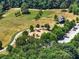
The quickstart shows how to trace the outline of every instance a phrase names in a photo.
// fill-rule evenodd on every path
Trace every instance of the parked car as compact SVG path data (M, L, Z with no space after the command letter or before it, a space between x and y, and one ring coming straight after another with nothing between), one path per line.
M63 38L70 38L66 35L64 35Z
M75 31L79 28L75 27L74 26L73 31Z

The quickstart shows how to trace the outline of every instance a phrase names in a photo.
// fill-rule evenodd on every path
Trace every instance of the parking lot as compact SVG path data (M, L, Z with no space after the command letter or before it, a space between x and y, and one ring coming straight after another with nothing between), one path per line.
M59 40L58 43L67 43L71 41L75 36L76 35L79 33L79 23L77 23L76 26L73 27L69 32L65 34L63 38L65 38L63 40Z

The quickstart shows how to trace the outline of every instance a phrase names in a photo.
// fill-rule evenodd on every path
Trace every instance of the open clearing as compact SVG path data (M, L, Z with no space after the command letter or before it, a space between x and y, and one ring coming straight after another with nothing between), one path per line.
M42 24L48 23L52 26L56 23L53 18L55 14L58 15L62 16L60 15L62 15L66 17L68 19L72 20L76 18L77 16L72 14L72 13L65 12L61 12L61 9L55 9L51 10L53 9L49 10L43 11L43 14L41 18L37 21L34 20L34 18L38 12L40 10L37 10L33 9L35 10L30 9L31 14L27 15L22 15L18 17L15 17L15 13L21 9L15 8L10 9L7 13L6 11L6 14L4 14L5 17L4 18L0 20L0 39L3 43L3 47L7 45L11 40L11 38L15 32L16 34L17 31L21 31L27 28L31 25Z

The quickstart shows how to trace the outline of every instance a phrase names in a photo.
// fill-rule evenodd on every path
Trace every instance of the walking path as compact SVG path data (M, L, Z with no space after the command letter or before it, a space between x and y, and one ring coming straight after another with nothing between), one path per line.
M67 32L63 40L59 40L58 43L67 43L71 41L75 36L76 35L79 33L79 23L77 23L76 26L73 27L69 32L68 34ZM13 40L10 44L12 47L15 43L17 38L21 35L23 31L22 31L18 33L17 33ZM4 49L0 50L0 52L2 52L6 50L7 48L6 46Z
M15 43L17 38L21 35L23 31L22 31L18 33L17 33L13 40L10 44L12 47ZM1 50L0 51L1 52L5 51L7 48L6 46L5 48L4 48Z
M67 43L71 41L75 36L76 35L79 33L79 23L77 23L76 26L73 27L69 32L68 34L67 32L65 36L67 37L64 37L64 40L59 40L58 43Z

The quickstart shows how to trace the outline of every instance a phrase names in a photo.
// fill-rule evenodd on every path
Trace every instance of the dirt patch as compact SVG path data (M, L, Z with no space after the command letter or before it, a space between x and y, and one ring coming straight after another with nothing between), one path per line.
M53 11L52 12L54 15L63 16L67 19L71 21L77 19L75 18L79 16L78 15L74 15L73 13L66 12L62 12L62 9L54 9L49 11Z

